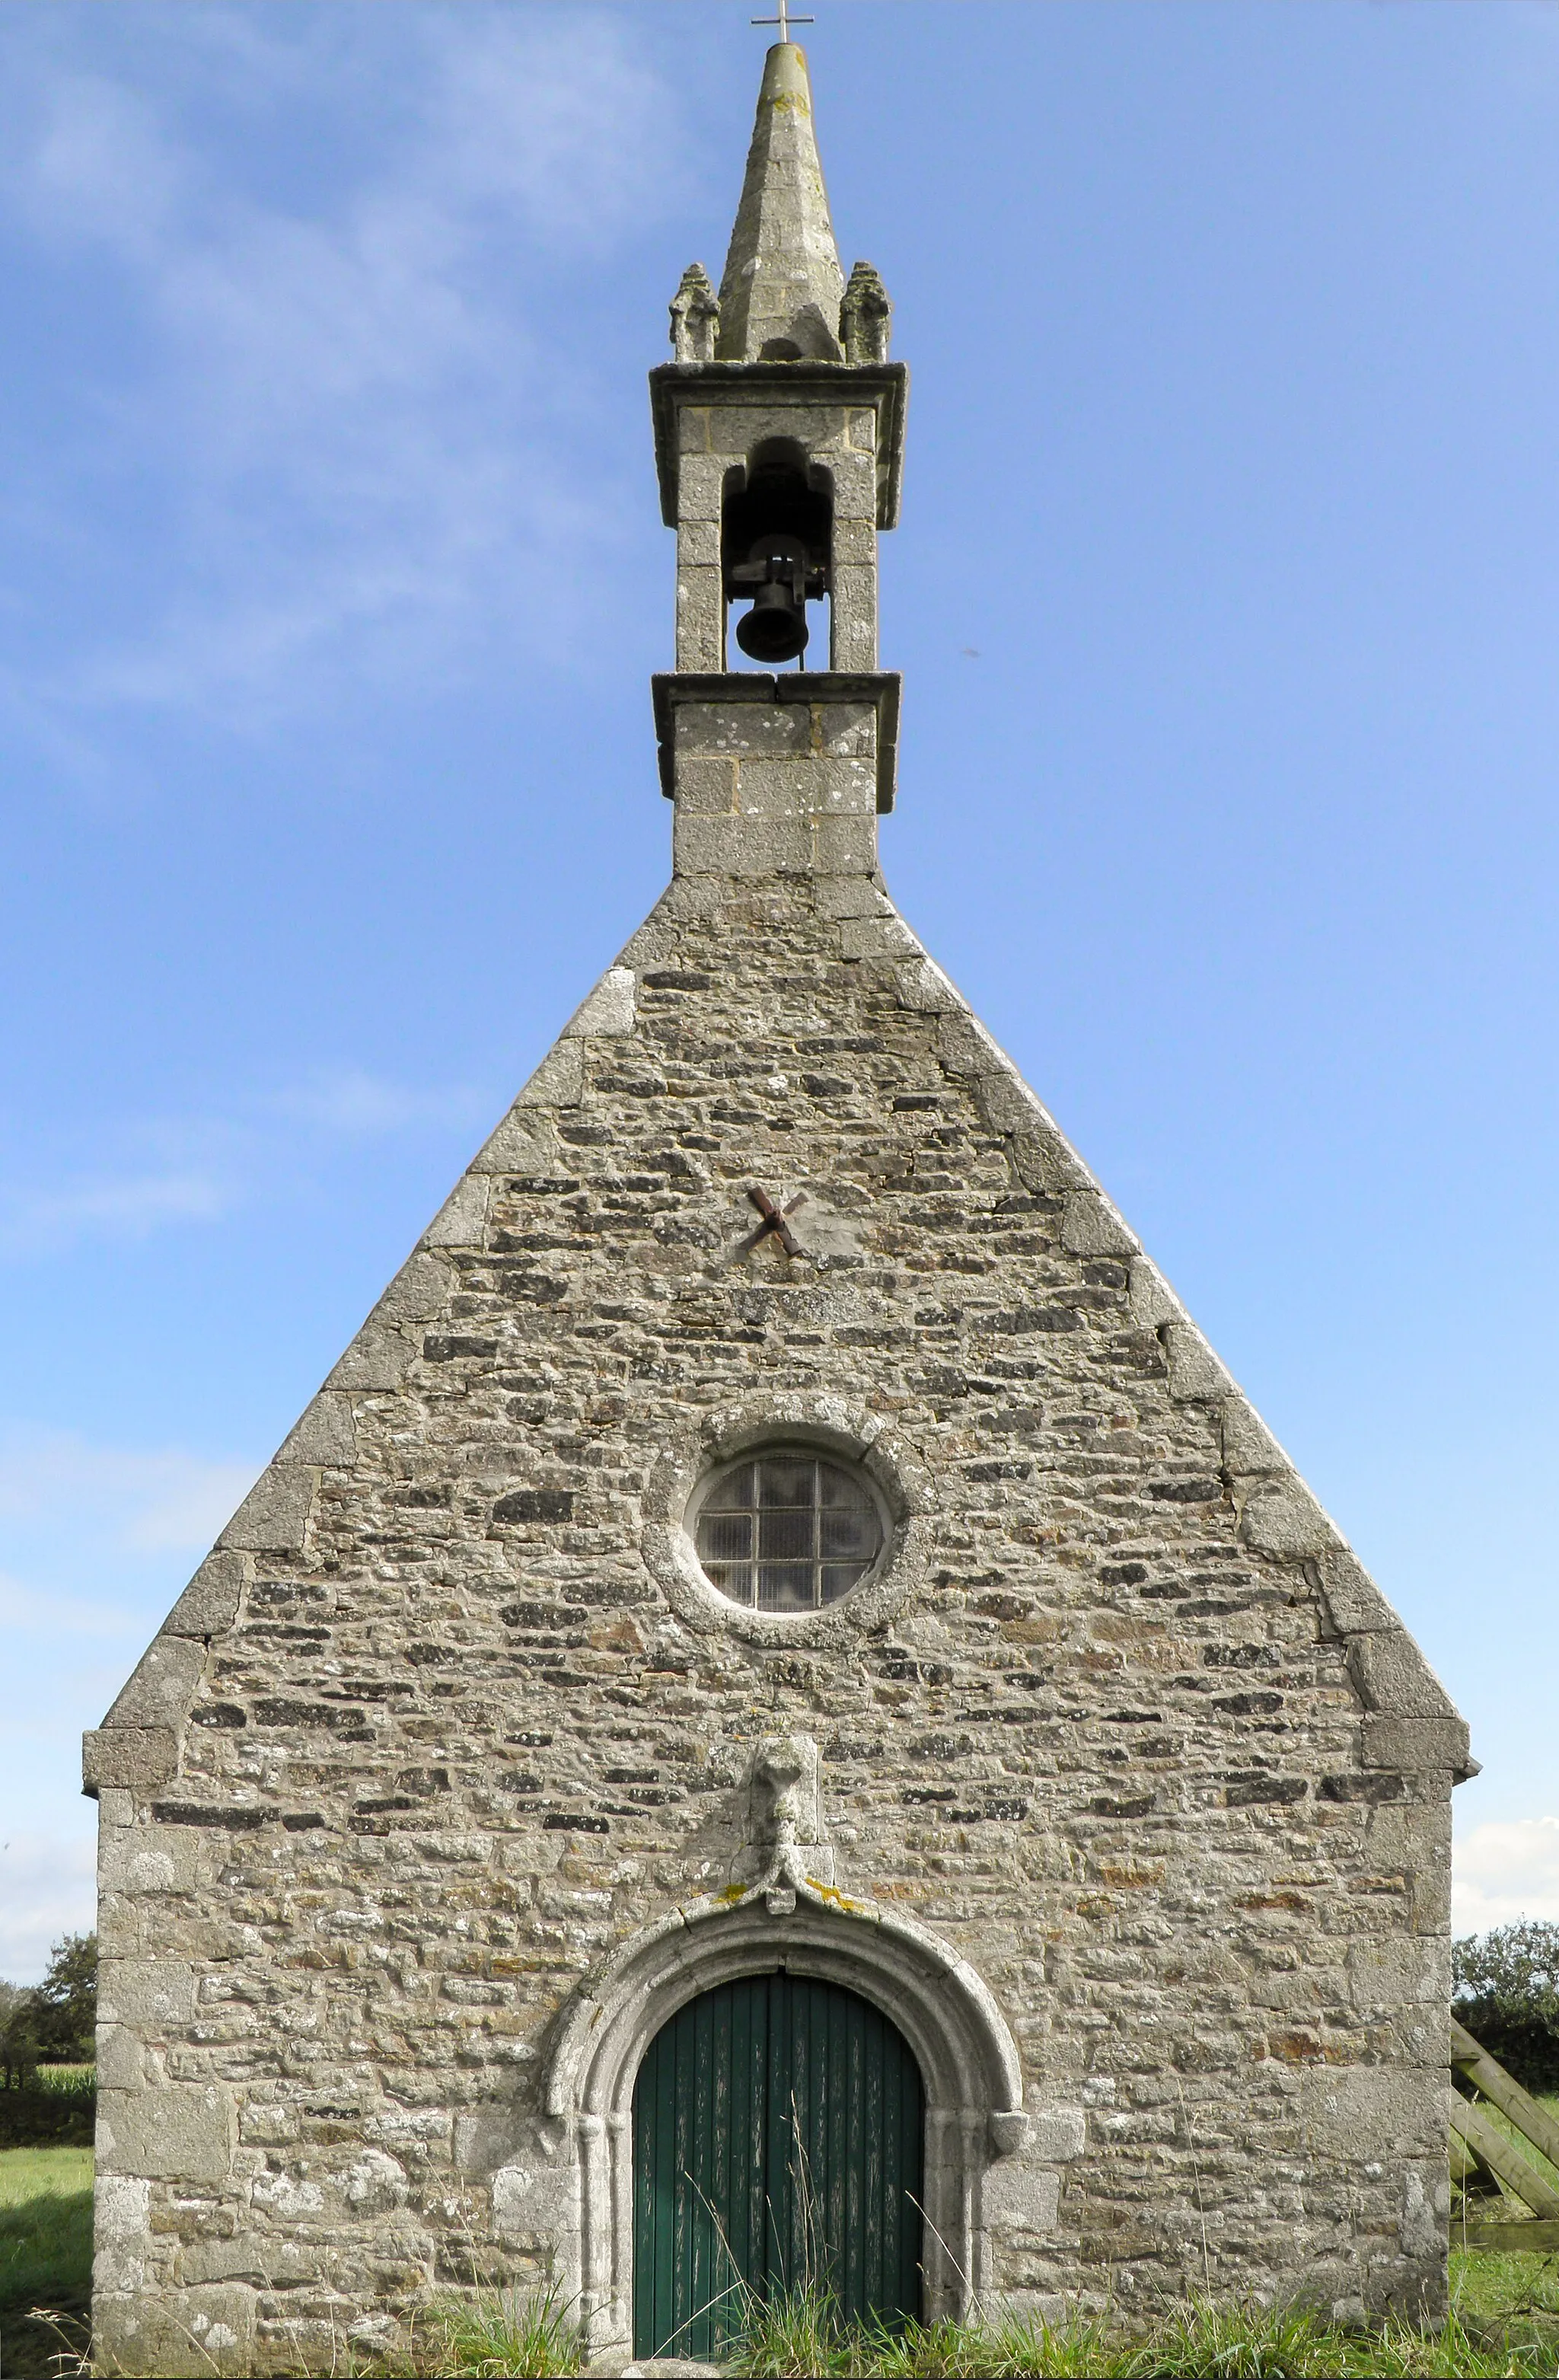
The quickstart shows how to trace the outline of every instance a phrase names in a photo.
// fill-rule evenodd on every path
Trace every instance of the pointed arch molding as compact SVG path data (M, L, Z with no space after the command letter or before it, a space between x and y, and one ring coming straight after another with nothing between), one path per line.
M1030 2131L1017 2046L994 1997L975 1971L928 1930L909 1918L796 1877L793 1895L755 1888L735 1900L720 1895L687 1905L631 1938L570 2004L556 2033L543 2077L544 2108L570 2137L576 2186L577 2265L570 2275L597 2347L631 2343L633 2291L632 2101L639 2064L656 2033L689 2000L723 1983L779 1966L853 1990L877 2006L904 2034L920 2065L926 2100L925 2184L926 2312L930 2316L960 2310L984 2287L986 2260L983 2184L987 2167L1022 2148ZM507 2194L495 2176L497 2204Z

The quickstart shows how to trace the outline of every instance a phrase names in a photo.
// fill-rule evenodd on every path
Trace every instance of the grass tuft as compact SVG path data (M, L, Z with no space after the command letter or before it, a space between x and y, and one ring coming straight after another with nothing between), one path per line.
M841 2323L835 2296L826 2288L797 2288L763 2297L742 2288L741 2335L729 2354L728 2368L735 2374L783 2375L783 2380L808 2380L808 2376L852 2372L859 2367L852 2358L859 2334Z
M573 2303L550 2289L541 2292L515 2290L487 2291L434 2307L427 2318L437 2337L436 2362L422 2368L460 2380L563 2380L585 2370L586 2349Z

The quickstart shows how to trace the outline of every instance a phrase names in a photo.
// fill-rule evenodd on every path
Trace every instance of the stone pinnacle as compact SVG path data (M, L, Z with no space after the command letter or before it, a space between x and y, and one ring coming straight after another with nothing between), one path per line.
M767 51L742 196L719 292L719 358L742 361L773 358L840 360L840 311L844 285L814 130L810 84L805 54L795 42L780 42Z

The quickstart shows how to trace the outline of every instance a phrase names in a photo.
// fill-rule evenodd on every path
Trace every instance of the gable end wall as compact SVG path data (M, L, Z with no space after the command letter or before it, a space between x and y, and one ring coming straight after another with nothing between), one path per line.
M747 1778L755 1743L780 1732L816 1741L827 1848L840 1886L927 1926L985 1980L1018 2044L1032 2128L984 2182L992 2287L1021 2305L1109 2289L1224 2285L1432 2311L1443 2290L1449 1785L1468 1766L1466 1731L1417 1648L1053 1121L861 866L757 882L681 876L548 1054L191 1583L85 1754L103 1817L99 2337L126 2370L254 2370L342 2336L382 2341L436 2289L561 2268L579 2178L537 2085L561 2012L618 1948L682 1902L752 1877ZM694 1459L737 1404L829 1397L888 1431L927 1486L924 1580L888 1619L827 1649L759 1647L674 1609L644 1551L656 1467ZM750 1237L752 1181L804 1195L801 1263Z

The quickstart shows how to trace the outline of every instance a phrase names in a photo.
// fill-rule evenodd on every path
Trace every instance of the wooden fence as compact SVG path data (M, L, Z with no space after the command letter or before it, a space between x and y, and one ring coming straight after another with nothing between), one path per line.
M1478 2101L1453 2091L1451 2102L1451 2172L1467 2192L1496 2184L1530 2212L1525 2219L1481 2220L1463 2215L1452 2224L1452 2246L1475 2250L1552 2252L1559 2250L1559 2188L1485 2112ZM1453 2018L1451 2022L1451 2064L1457 2074L1505 2117L1524 2144L1559 2169L1559 2123Z

